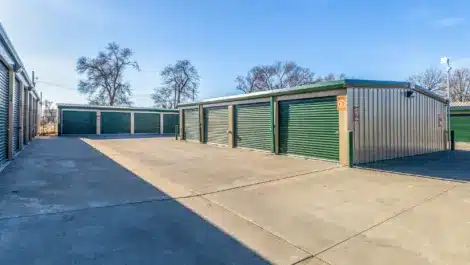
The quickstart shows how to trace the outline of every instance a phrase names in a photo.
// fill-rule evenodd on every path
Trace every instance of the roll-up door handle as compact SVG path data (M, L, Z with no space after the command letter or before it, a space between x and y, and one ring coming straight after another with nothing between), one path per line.
M336 131L335 134L339 134L339 131Z

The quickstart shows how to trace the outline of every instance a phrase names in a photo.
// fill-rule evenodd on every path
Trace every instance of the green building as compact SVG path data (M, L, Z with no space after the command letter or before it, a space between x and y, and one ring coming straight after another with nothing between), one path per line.
M58 128L59 135L88 135L111 134L136 134L140 133L151 134L175 134L176 127L178 124L178 110L173 110L149 108L121 107L98 106L74 104L58 104L59 123Z
M449 149L447 126L447 116L448 104L446 100L426 89L404 82L346 79L291 88L217 98L182 104L178 106L180 113L180 139L234 148L246 148L281 154L337 161L343 165L349 165L423 154Z

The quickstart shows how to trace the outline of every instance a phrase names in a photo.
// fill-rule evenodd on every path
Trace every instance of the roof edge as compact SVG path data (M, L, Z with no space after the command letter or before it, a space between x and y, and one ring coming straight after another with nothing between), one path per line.
M159 108L139 107L135 107L115 106L100 106L96 105L78 104L58 103L56 104L58 108L66 108L87 109L99 109L120 110L134 110L139 111L137 110L146 111L165 112L176 113L179 111L176 109L163 109Z
M255 99L267 97L293 94L297 94L334 89L339 89L349 87L365 87L388 88L410 88L418 92L431 97L444 103L448 104L448 100L433 92L420 86L416 85L412 88L411 82L401 81L372 80L358 79L345 79L343 80L330 81L307 85L275 90L255 92L253 93L236 95L224 97L213 98L194 102L182 103L177 106L178 108L189 107L205 104L223 103L225 102L245 100Z
M21 72L25 78L26 82L27 82L29 87L34 87L34 86L30 78L25 69L25 67L14 47L3 26L1 22L0 23L0 36L4 41L6 45L6 47L12 56L15 61L15 63L19 65L21 68ZM36 95L37 97L37 92Z
M215 98L193 102L179 104L177 108L195 106L202 104L210 104L227 102L234 101L254 99L275 96L280 96L284 95L306 93L334 89L338 89L345 88L345 80L338 80L336 81L331 81L312 84L288 88L274 90L255 92L247 94L242 94L224 97Z

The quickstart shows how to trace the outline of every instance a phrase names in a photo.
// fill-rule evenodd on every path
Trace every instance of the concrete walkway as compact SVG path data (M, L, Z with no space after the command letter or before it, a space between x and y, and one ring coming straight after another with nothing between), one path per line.
M470 206L470 187L465 183L407 176L356 169L341 168L330 162L298 159L256 152L189 143L161 138L121 139L38 138L0 175L0 264L251 264L353 265L398 264L466 264L470 257L470 212L462 211Z

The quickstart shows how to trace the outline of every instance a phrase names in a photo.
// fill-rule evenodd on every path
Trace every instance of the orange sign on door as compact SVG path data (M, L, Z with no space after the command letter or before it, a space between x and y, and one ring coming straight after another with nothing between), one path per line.
M337 110L346 110L347 105L346 96L337 96Z

